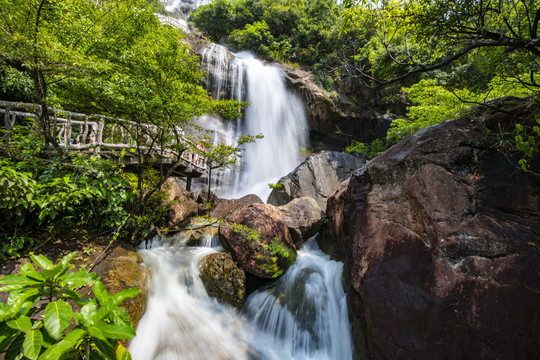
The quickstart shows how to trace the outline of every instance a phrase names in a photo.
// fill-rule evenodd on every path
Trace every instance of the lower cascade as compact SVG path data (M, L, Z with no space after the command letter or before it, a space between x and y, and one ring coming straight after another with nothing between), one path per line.
M251 294L243 308L237 311L208 296L199 275L198 264L204 256L217 251L224 251L216 237L208 237L206 243L198 247L186 246L181 239L155 240L139 251L152 274L152 284L146 312L139 324L136 337L132 340L129 350L135 360L169 359L259 359L263 360L302 359L352 359L352 346L345 294L341 285L342 264L332 260L319 249L315 239L311 239L300 248L297 260L287 273L270 285Z

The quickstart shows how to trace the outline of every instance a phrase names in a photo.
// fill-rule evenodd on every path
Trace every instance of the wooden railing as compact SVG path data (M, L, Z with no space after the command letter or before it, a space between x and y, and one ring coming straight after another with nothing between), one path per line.
M179 155L173 150L154 146L150 149L146 144L152 144L152 135L157 133L159 129L155 124L140 124L127 120L112 118L101 115L90 115L49 108L47 108L52 119L51 134L57 140L59 145L71 151L93 151L96 155L106 151L126 149L125 153L140 151L150 152L153 157L161 157L161 161L170 162ZM39 105L34 104L0 101L0 114L4 114L4 126L9 133L15 125L17 118L25 118L38 119L41 109ZM201 174L206 173L206 162L205 158L189 151L183 151L180 158L185 162L185 166ZM185 143L187 148L195 146L190 139L181 136L180 141ZM137 144L132 134L137 134L143 141ZM177 134L183 134L182 128L176 127Z

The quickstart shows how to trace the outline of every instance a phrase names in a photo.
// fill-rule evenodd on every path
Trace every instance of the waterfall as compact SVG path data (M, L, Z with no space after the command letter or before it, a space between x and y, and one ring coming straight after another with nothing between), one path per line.
M138 324L136 336L129 347L134 360L230 359L235 360L305 360L352 359L352 343L345 294L341 284L342 264L332 260L318 248L316 240L312 239L299 249L297 260L282 277L249 295L243 308L238 311L208 296L199 275L199 263L206 255L223 250L217 237L207 236L198 247L188 246L181 236L157 239L139 250L152 276L146 312ZM205 86L215 98L250 102L244 117L228 123L213 116L202 117L198 122L202 127L214 130L215 141L232 145L240 134L263 134L265 138L247 146L240 171L225 171L213 179L219 187L217 194L222 197L239 197L253 192L265 200L270 192L268 185L294 169L301 160L300 148L306 144L307 134L306 119L302 103L286 86L283 76L277 66L265 64L248 53L232 54L223 47L212 44L202 52L202 68L209 73Z
M146 265L151 269L152 283L146 311L137 328L137 336L133 339L129 348L134 360L235 359L283 360L288 359L352 359L352 348L345 294L341 286L342 264L331 260L319 250L314 239L304 245L298 252L298 258L285 275L270 286L259 290L250 295L242 312L238 313L230 307L218 303L215 299L208 297L199 276L198 264L204 256L223 249L210 239L206 239L206 247L189 247L174 239L163 242L156 240L140 251Z
M306 146L308 136L306 115L302 101L287 88L283 75L277 66L263 63L247 52L232 54L225 47L211 43L202 53L202 68L209 74L205 86L216 99L248 100L249 105L245 112L244 118L235 122L236 136L249 134L254 135L262 134L264 138L245 146L240 172L225 171L217 179L222 187L213 187L219 197L236 198L252 193L266 200L271 191L269 184L277 182L279 178L289 173L303 160L301 149ZM224 122L214 124L210 129L220 132L228 125Z

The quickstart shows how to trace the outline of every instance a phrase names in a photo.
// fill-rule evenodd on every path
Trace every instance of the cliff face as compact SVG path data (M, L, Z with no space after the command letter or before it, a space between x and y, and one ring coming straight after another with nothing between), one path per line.
M363 142L370 142L376 138L384 137L393 117L371 109L365 108L357 101L343 94L339 94L321 89L315 80L315 76L310 72L294 68L286 64L281 65L289 85L301 96L306 106L309 124L310 134L312 142L320 142L323 148L341 150L347 143L354 139Z
M516 168L516 160L495 148L499 126L511 130L516 122L528 123L538 111L537 100L508 100L499 106L493 102L490 110L424 129L408 137L354 173L328 201L327 213L329 221L321 243L323 249L345 262L344 277L348 287L348 298L356 342L356 358L395 359L488 359L539 359L540 319L537 315L540 301L540 175L540 158L531 159L531 172L526 173Z
M333 150L340 150L353 140L369 142L378 137L384 137L392 120L390 116L376 111L363 109L361 105L346 95L327 92L318 86L312 73L300 69L296 69L286 64L275 64L283 70L288 86L301 97L304 103L308 119L308 126L310 133L310 141L314 150L328 149ZM211 92L214 97L230 98L235 96L235 86L240 86L231 78L238 75L238 71L244 71L238 65L233 54L225 48L211 43L203 46L202 42L193 35L188 39L193 48L202 58L202 68L208 75L204 82L205 87Z

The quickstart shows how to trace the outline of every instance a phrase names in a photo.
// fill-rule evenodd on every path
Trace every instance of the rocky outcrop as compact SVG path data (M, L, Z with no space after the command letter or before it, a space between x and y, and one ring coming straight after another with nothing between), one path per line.
M345 153L330 151L322 151L311 155L291 173L280 179L278 183L282 186L274 189L269 196L268 203L278 206L284 205L296 198L305 197L310 197L314 199L322 209L326 209L327 198L338 188L340 183L349 177L353 171L361 167L365 164L365 158Z
M238 211L252 204L256 203L263 204L263 202L258 196L253 194L249 194L239 199L226 199L216 198L212 207L208 215L212 218L225 218L233 213L233 212Z
M170 206L167 221L167 227L174 227L188 220L189 218L198 214L198 205L193 198L193 194L183 189L174 178L169 178L163 186L162 190L165 194L165 198L162 202L162 206Z
M206 256L201 262L200 269L200 277L209 296L219 299L221 302L229 304L236 308L242 307L245 301L246 293L246 279L244 271L237 266L229 253L215 253Z
M348 299L356 344L356 358L393 359L528 359L539 358L540 318L536 315L540 306L540 177L521 171L503 154L496 151L494 134L499 128L511 130L516 122L528 123L538 111L532 102L505 101L503 110L493 110L497 103L490 104L491 110L424 129L408 137L354 173L328 201L328 224L321 242L322 249L345 262L344 276L348 287ZM540 162L538 158L531 161L533 171L539 174Z
M130 317L135 328L145 311L147 294L147 274L142 264L143 261L140 255L131 247L125 245L123 246L117 246L95 266L94 272L99 275L109 294L116 293L125 289L135 287L141 289L141 292L136 296L125 301L121 305Z
M283 274L296 259L296 249L288 230L287 226L279 209L271 205L261 204L253 204L232 214L219 228L219 237L223 246L231 252L233 258L244 271L261 278L276 278Z
M325 213L313 198L306 197L295 199L285 205L278 207L282 213L292 238L297 247L310 238L318 233L323 223L325 217Z
M281 64L288 83L302 98L306 105L311 142L321 141L326 149L341 150L352 138L364 142L370 142L376 138L384 137L390 125L391 119L382 113L362 106L356 101L342 93L328 92L321 88L317 83L312 73L286 64ZM369 98L370 94L365 93L364 97Z

